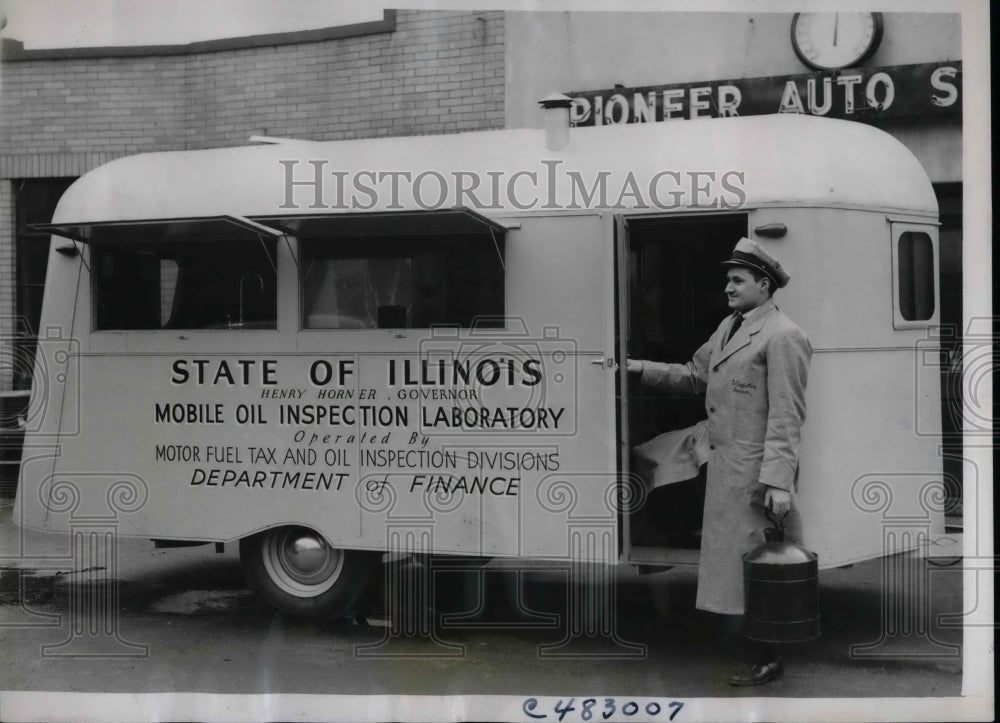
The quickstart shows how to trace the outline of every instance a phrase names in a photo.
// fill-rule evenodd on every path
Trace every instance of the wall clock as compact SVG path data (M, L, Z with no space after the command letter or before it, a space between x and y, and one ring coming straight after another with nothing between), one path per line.
M878 47L883 35L883 23L882 12L839 12L835 13L795 13L791 27L791 40L796 54L808 66L817 70L830 70L857 66L869 58Z

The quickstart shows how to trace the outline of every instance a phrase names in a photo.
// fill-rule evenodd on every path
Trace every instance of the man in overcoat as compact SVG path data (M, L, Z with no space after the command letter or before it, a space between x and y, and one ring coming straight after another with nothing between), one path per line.
M774 290L785 286L791 278L782 265L755 242L744 238L737 243L727 269L725 291L733 314L725 318L713 334L686 365L628 359L628 371L640 374L644 384L673 394L705 395L709 429L709 455L696 606L700 609L737 617L744 614L742 555L764 541L763 530L770 525L764 509L785 518L786 540L798 540L801 528L793 500L797 477L800 430L805 418L805 393L812 346L804 332L777 308L772 298ZM729 680L733 685L758 685L780 677L783 666L774 645L744 641L744 668Z

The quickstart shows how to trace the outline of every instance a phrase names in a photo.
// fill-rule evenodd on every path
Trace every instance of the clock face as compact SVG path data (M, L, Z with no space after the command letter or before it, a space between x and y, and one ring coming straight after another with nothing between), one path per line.
M833 13L796 13L793 19L791 31L793 47L800 59L810 67L821 70L837 69L854 66L866 60L876 49L881 40L883 27L881 13L853 12Z

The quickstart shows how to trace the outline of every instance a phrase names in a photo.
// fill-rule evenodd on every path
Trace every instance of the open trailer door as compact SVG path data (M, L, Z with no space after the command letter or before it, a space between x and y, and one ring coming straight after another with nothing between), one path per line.
M628 395L628 376L627 367L630 311L630 258L628 221L618 214L615 218L615 243L616 297L615 310L616 348L618 360L618 371L616 389L617 426L619 446L618 451L618 464L620 472L620 496L621 502L619 517L620 541L623 560L628 559L631 550L630 531L630 509L641 501L635 493L637 488L633 482L630 467L630 441Z
M507 329L481 334L484 340L495 338L495 357L539 359L537 384L519 389L529 404L553 410L548 428L511 431L449 441L492 451L545 457L547 469L522 467L513 473L520 478L515 519L486 509L483 540L493 543L491 554L581 560L614 564L619 557L616 373L614 249L612 218L597 213L563 214L523 216L506 233L505 257ZM504 391L503 405L522 404L515 389ZM487 390L481 402L491 404L492 390ZM514 550L499 544L517 542Z
M624 560L649 573L668 566L698 563L705 490L705 468L669 464L659 467L657 439L666 433L690 431L706 417L704 398L697 395L676 395L644 386L637 375L628 376L625 366L628 358L682 363L690 359L728 312L720 263L729 257L736 241L748 233L746 213L672 214L634 215L616 218L617 349L620 365L617 381L618 429L622 493L627 503L622 518ZM641 447L643 451L635 456L632 451ZM688 470L689 478L678 476Z

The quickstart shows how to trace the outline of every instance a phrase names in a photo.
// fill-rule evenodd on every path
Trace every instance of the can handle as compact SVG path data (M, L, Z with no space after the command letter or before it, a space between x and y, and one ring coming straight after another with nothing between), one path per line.
M768 542L783 542L785 535L784 521L788 513L787 511L779 516L774 516L770 508L765 508L765 515L769 521L773 523L774 527L764 529L765 540Z

